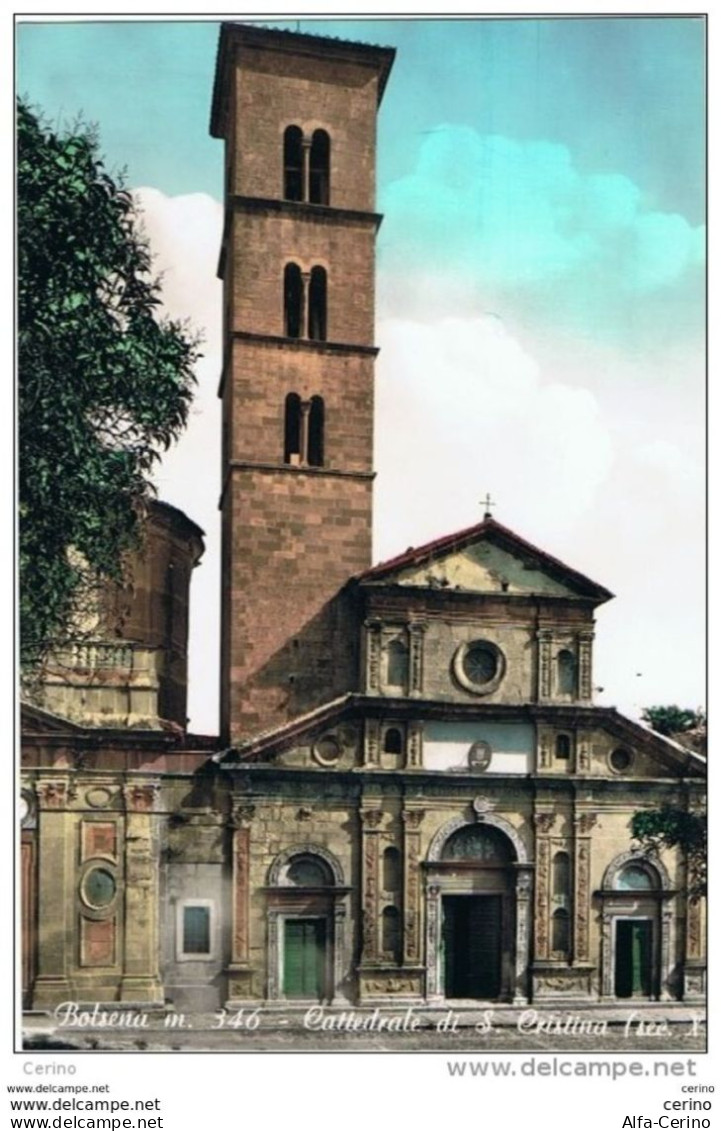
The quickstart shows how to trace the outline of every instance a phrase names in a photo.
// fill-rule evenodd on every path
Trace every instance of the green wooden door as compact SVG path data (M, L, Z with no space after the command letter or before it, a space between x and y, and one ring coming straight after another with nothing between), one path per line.
M317 918L309 919L286 919L284 926L284 993L286 997L320 999L323 995L325 957L326 927L325 920Z
M617 997L626 998L636 996L651 996L653 991L652 962L652 923L648 920L640 920L629 919L616 921L616 948L615 993Z

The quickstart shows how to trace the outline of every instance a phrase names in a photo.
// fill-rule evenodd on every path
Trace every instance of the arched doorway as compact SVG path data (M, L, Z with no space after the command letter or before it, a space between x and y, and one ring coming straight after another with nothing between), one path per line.
M672 894L666 873L658 860L651 861L637 853L625 853L615 859L606 871L600 895L604 900L601 962L603 995L620 999L651 1000L669 998L668 983L669 976L671 912L665 905Z
M469 1001L526 1000L525 984L528 956L528 901L530 893L530 874L525 859L525 850L515 830L499 817L488 816L476 821L456 820L440 830L430 848L428 863L428 912L427 916L428 998L436 1000Z
M343 886L342 870L334 856L319 846L307 844L288 850L276 859L270 871L268 893L268 999L332 1002L345 975L345 920L347 888Z

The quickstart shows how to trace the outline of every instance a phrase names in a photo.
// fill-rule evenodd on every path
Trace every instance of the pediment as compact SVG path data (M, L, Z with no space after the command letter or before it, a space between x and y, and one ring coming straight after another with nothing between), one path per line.
M484 540L421 565L400 571L394 579L398 585L442 589L446 588L481 593L493 593L504 592L517 595L578 596L577 591L553 577L546 571L522 560L517 556Z
M79 734L85 733L85 728L65 718L28 703L21 703L21 733L38 735L75 737Z
M613 596L609 591L494 521L487 519L475 527L407 551L398 557L370 569L358 579L363 584L378 584L441 590L454 590L482 594L506 594L518 596L542 596L564 598L590 598L595 605Z

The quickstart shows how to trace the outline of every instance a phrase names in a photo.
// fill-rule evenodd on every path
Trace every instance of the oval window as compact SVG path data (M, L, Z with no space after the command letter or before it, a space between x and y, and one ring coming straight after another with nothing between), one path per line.
M609 761L612 769L616 772L620 773L625 771L631 766L632 760L632 756L629 751L623 748L617 748L611 753Z
M328 734L321 737L315 744L313 748L313 754L316 761L321 765L333 765L339 760L341 753L341 745L338 739L332 734Z
M89 906L99 909L107 907L114 899L117 889L116 881L113 875L107 870L103 868L94 868L87 874L83 883L82 892L84 900Z

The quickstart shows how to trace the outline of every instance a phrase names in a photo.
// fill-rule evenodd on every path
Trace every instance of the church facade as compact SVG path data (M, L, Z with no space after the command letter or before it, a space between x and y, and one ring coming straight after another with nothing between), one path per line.
M171 507L159 511L117 643L97 642L55 675L24 712L22 869L24 1001L41 1010L68 1000L203 1010L249 1005L285 1007L307 1003L478 1007L485 1004L705 1001L705 903L690 897L681 854L645 855L631 843L632 814L667 803L693 811L705 807L705 758L593 702L594 611L612 594L486 514L481 523L373 566L371 557L375 238L375 143L377 112L394 58L391 49L237 25L222 26L210 131L224 143L226 215L219 267L224 286L222 562L221 737L202 740L184 732L184 685L189 575L202 550L201 531Z

